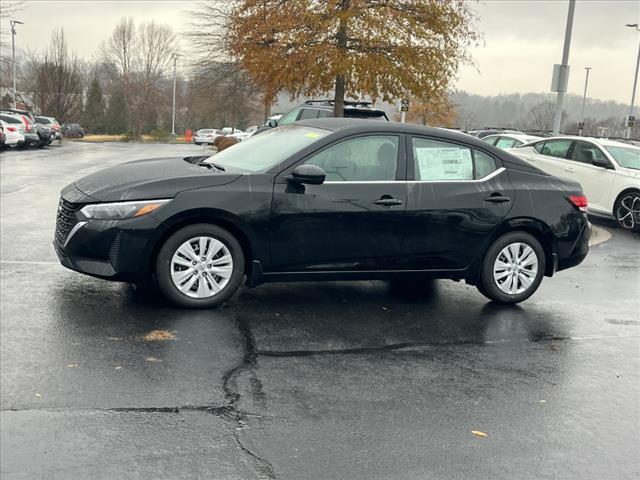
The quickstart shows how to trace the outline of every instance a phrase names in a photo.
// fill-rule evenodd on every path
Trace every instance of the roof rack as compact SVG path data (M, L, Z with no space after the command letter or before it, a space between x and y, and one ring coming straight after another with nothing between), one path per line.
M345 106L359 106L370 107L373 103L369 101L353 101L345 100L344 103ZM318 104L335 105L335 101L331 99L316 99L312 100L308 100L303 103L307 104Z

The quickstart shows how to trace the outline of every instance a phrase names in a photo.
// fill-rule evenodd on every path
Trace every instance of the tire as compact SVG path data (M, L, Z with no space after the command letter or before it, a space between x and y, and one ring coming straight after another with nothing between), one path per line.
M536 238L526 232L511 232L500 237L488 248L482 263L480 278L477 288L485 296L495 302L503 304L513 304L521 302L533 295L540 285L545 269L545 256L544 249ZM517 258L517 262L511 262L509 258Z
M638 233L640 232L640 191L632 190L619 196L615 203L613 212L616 220L620 228L630 231Z
M245 262L243 251L237 239L229 232L215 225L209 224L194 224L183 228L171 235L160 248L156 261L155 270L158 287L165 297L178 306L188 308L210 308L220 305L226 301L236 292L243 278ZM203 261L200 252L200 238L204 238L204 250L205 256L211 252L212 257ZM197 264L193 264L196 258Z

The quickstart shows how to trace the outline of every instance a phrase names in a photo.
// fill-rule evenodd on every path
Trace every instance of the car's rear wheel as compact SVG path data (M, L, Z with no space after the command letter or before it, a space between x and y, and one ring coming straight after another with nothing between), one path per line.
M614 208L614 215L620 227L624 229L636 232L640 232L640 191L629 191L620 196L616 201Z
M188 308L210 308L221 304L230 298L238 288L244 275L244 256L240 244L232 234L217 226L209 224L196 224L182 228L167 239L160 249L156 263L156 275L159 288L168 299L177 305Z
M483 260L478 290L484 295L495 302L506 304L514 304L526 300L536 291L540 284L545 270L545 254L540 242L533 236L525 232L511 232L497 239L489 248Z

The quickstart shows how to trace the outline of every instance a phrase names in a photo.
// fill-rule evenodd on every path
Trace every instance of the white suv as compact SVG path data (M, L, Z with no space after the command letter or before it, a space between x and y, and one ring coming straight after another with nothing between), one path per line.
M542 139L513 149L506 149L511 153L523 158L547 173L579 182L587 196L589 204L588 209L589 214L615 218L621 227L640 233L640 148L620 141L573 136L563 136Z

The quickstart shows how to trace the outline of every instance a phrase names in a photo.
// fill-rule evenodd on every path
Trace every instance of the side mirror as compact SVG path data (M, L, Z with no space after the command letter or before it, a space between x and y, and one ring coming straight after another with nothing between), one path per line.
M278 124L277 120L273 119L270 119L268 122L268 126L272 128L274 128L278 126Z
M599 158L594 158L592 162L593 165L599 167L607 169L611 169L612 165L611 166L610 162L605 159Z
M303 164L295 167L289 179L290 180L302 184L320 185L325 181L326 175L323 169L315 165Z

